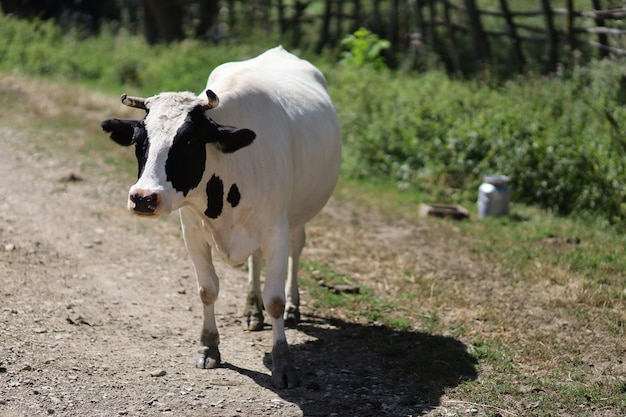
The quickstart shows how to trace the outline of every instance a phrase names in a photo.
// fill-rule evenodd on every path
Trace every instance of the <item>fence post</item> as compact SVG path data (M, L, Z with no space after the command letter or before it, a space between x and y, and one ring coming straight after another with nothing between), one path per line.
M420 0L415 0L414 7L414 12L416 28L416 34L414 39L413 37L413 43L416 63L419 70L424 70L426 67L426 47L427 41L426 34L426 30L423 12L422 10L423 6L423 2Z
M607 34L603 33L598 33L598 41L601 46L599 49L600 57L604 58L609 55L608 48L608 42L608 38ZM592 0L591 2L594 10L603 10L599 0ZM598 27L604 27L605 23L604 19L599 17L595 17L595 22Z
M508 6L507 0L500 0L501 9L505 19L507 27L507 31L512 43L515 62L518 71L522 73L525 60L521 49L520 40L517 35L517 32L513 17Z
M341 39L343 31L342 27L343 25L343 1L339 0L335 0L335 12L336 10L335 19L335 30L333 38L335 40Z
M436 9L435 0L431 0L428 2L429 8L428 7L430 21L428 25L427 24L428 29L426 33L426 41L430 44L434 51L437 51L436 44L437 43L436 38L435 24L436 18Z
M324 10L322 20L321 31L316 48L316 52L320 53L329 41L330 22L331 18L332 8L332 4L333 0L324 0Z
M486 36L481 22L479 10L477 8L475 0L464 0L465 6L467 11L473 46L475 52L478 60L482 63L486 63L490 61L490 51Z
M423 5L421 0L415 0L414 5L414 9L416 28L416 32L419 34L423 42L425 39L425 25L424 18L422 10Z
M439 10L436 3L440 4L444 3L449 0L429 0L429 14L428 35L430 39L431 43L430 44L432 49L437 55L441 56L445 56L446 52L445 50L445 46L441 40L441 35L437 30L438 14Z
M381 19L382 14L380 8L380 0L372 0L372 11L371 16L373 17L372 24L372 31L379 34L384 32L385 27Z
M554 25L553 16L553 12L550 6L549 0L541 0L541 4L543 11L545 19L548 37L549 49L549 71L555 71L558 59L557 40L557 34Z
M450 7L449 3L445 2L444 5L444 19L449 38L450 46L450 56L455 75L457 75L461 73L460 61L458 51L456 47L456 39L454 29L451 24L450 11Z
M360 25L363 20L362 13L362 7L361 0L353 0L353 14L352 18L353 20L351 24L349 29L350 33L352 33L359 29Z
M227 3L228 13L227 17L228 17L227 21L228 27L232 30L236 27L237 23L236 11L235 0L228 0Z
M391 43L391 47L394 51L398 51L398 43L399 35L398 37L399 29L399 24L398 13L399 7L398 0L390 0L389 3L389 15L388 13L389 21L387 24L387 30L386 37Z
M567 14L567 25L566 29L567 33L566 34L568 42L570 59L573 53L576 49L576 45L575 26L574 22L575 16L574 4L574 0L566 0Z
M277 0L277 4L276 5L278 18L279 34L282 37L286 31L286 27L287 25L285 19L285 7L283 1L284 0Z

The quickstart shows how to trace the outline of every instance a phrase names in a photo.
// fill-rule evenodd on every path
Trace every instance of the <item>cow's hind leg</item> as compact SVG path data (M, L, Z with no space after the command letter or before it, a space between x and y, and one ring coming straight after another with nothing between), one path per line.
M246 302L243 316L243 326L245 330L254 331L258 331L263 329L264 322L263 311L263 304L260 285L260 279L262 264L262 260L263 256L261 250L257 250L248 260L249 268L249 275Z
M197 277L199 295L203 305L203 325L201 333L200 342L195 361L196 367L205 369L216 368L221 364L221 356L219 350L219 336L214 313L214 307L219 291L219 280L212 263L211 249L207 242L200 237L200 232L196 225L185 216L184 210L181 209L181 223L186 246L195 268Z
M285 326L290 327L295 327L300 320L300 312L299 307L300 303L299 296L298 279L297 279L299 263L299 259L304 246L306 237L304 225L303 226L293 230L290 237L290 254L288 262L287 279L285 288L286 296L285 312L284 313Z

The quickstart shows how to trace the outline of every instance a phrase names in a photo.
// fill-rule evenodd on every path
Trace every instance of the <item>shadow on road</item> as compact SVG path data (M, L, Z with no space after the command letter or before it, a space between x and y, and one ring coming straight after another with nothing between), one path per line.
M365 416L398 416L421 413L439 405L441 397L447 389L456 387L462 381L475 379L477 375L475 358L467 352L466 346L455 338L410 331L396 331L383 326L360 325L339 320L309 317L298 325L298 330L314 337L314 341L290 346L302 380L300 387L289 390L278 390L273 388L268 375L224 363L225 368L231 369L249 377L259 385L272 390L283 399L298 405L305 416ZM267 353L264 362L271 369L271 356Z

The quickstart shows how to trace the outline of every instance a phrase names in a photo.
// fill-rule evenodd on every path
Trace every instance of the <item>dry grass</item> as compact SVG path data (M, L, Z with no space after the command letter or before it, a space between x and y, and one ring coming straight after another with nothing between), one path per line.
M464 383L449 393L450 399L438 409L443 415L578 415L619 416L626 410L626 305L625 238L612 231L587 230L591 225L553 217L533 209L523 208L525 221L519 222L496 219L479 222L474 219L466 223L418 217L416 206L402 203L402 197L383 189L371 190L365 195L351 184L340 186L331 207L309 227L311 246L306 253L307 260L324 263L338 275L351 277L353 281L374 289L375 294L393 304L387 311L386 323L393 325L392 316L401 323L409 323L412 330L458 337L479 360L480 374L477 380ZM343 308L335 306L332 314L359 322L367 322L367 308L348 304Z

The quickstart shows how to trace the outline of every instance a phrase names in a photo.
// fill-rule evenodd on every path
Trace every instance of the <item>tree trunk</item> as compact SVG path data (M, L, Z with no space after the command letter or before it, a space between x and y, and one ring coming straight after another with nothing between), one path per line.
M548 58L550 71L556 71L557 64L558 60L558 39L553 17L555 16L551 8L549 0L541 0L542 9L545 17L547 33L547 38L549 49L549 54Z
M486 35L483 28L478 7L475 0L464 0L465 6L467 11L473 47L477 58L481 65L488 64L491 58L490 50Z
M168 43L177 40L182 39L183 35L182 25L183 11L182 5L177 0L142 0L144 11L144 31L147 42L151 44L162 42Z
M322 18L322 23L319 37L318 42L316 48L316 52L320 53L323 49L330 41L330 25L332 14L332 10L333 0L324 0L324 10Z
M517 30L510 10L508 6L507 0L500 0L501 9L505 19L507 31L508 35L511 40L513 48L514 57L517 69L520 73L523 71L525 61L521 47L520 40L517 34Z
M219 11L219 7L218 0L203 0L199 2L199 17L198 15L199 23L196 29L195 37L199 38L205 38L209 37L209 30L214 26Z

